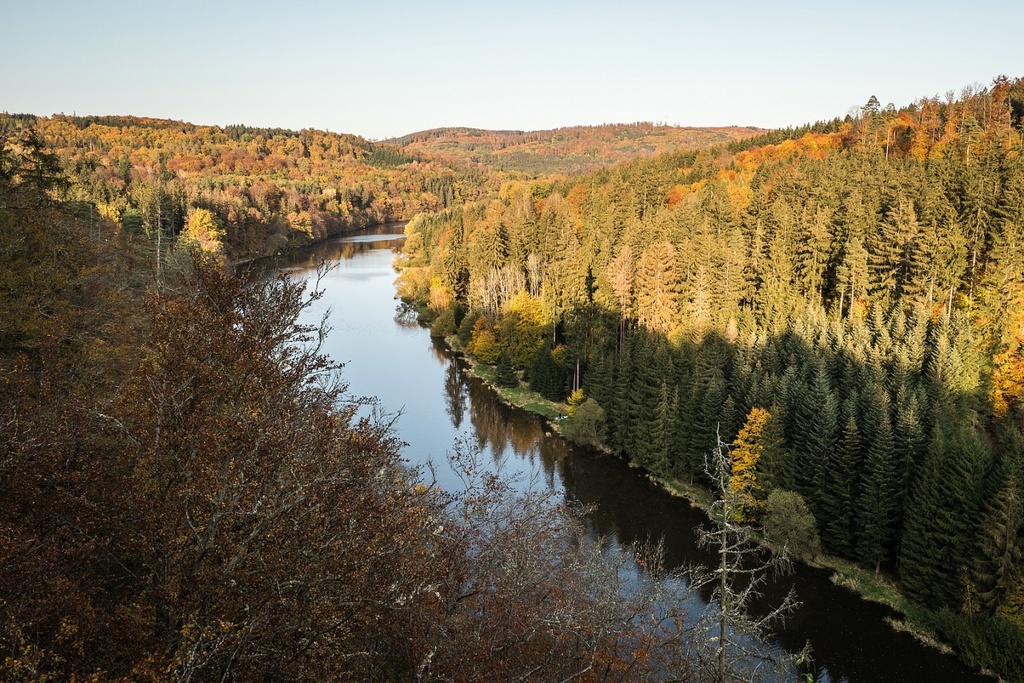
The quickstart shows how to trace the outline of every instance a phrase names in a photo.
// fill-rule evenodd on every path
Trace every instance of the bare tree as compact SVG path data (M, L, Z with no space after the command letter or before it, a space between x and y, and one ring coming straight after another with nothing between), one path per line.
M728 450L716 427L716 448L705 457L705 470L714 483L719 497L708 510L713 526L698 530L700 544L718 554L718 562L712 569L693 578L695 584L712 588L713 599L696 629L705 633L704 647L697 650L698 666L718 683L759 680L770 673L789 668L793 663L788 656L779 656L769 651L762 643L770 627L799 606L792 589L780 603L759 617L751 611L751 604L763 596L763 588L769 579L791 571L791 563L784 553L772 554L753 537L751 528L741 523L742 496L730 488L730 465ZM795 657L797 661L807 661L809 645Z

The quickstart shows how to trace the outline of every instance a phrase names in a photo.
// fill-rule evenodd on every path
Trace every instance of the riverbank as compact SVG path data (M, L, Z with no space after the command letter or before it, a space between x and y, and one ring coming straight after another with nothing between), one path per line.
M552 431L564 437L561 424L567 413L568 408L567 404L551 401L531 390L522 382L516 387L502 387L496 384L496 367L479 362L465 351L457 336L452 335L443 339L449 350L462 358L466 364L466 369L470 374L479 378L506 404L517 407L542 417Z
M805 565L830 571L832 583L857 594L864 600L881 604L891 609L896 615L884 619L895 631L907 633L923 644L945 654L956 655L953 648L939 640L929 624L931 618L926 610L915 605L901 593L893 580L840 558L822 554ZM563 427L568 408L566 404L547 400L522 383L517 387L501 387L496 384L496 368L477 361L464 351L457 337L451 336L444 340L450 350L466 362L465 372L480 379L503 403L520 408L543 418L550 431L567 439ZM696 484L680 480L660 477L644 472L648 479L673 495L685 499L690 505L706 512L716 498L711 490ZM632 468L640 469L637 465L630 464ZM603 452L612 454L606 447Z

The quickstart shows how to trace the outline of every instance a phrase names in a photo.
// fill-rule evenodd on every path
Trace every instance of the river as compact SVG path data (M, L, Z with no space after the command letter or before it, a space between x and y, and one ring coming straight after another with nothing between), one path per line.
M407 444L402 454L414 465L436 462L440 485L454 485L444 459L458 438L474 438L491 461L503 461L510 476L538 477L565 498L596 506L588 518L593 530L626 547L649 538L663 538L668 566L685 566L710 558L697 544L694 529L706 521L703 513L668 493L616 458L574 447L558 437L547 435L541 418L502 404L484 384L462 372L462 363L404 313L394 297L392 261L402 238L401 225L391 225L323 243L288 256L278 265L302 279L312 278L320 261L328 261L334 266L319 282L325 294L308 312L313 320L329 309L331 330L324 348L333 359L345 363L343 375L352 395L378 397L380 410L396 417L396 432ZM887 607L865 601L829 581L830 571L798 566L795 573L775 583L766 599L778 602L793 585L801 606L776 628L768 647L797 651L807 642L811 643L815 681L881 682L992 681L971 672L954 658L924 646L905 633L895 632L884 620L893 613Z

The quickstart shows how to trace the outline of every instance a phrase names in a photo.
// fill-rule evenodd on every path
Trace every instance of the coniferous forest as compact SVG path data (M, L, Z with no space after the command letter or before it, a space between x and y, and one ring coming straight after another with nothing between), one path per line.
M822 551L893 579L927 615L929 629L973 666L1024 681L1024 80L999 77L992 84L896 107L871 99L848 117L787 130L730 132L730 141L649 155L571 175L537 157L562 152L534 145L526 168L434 155L422 133L385 144L321 131L202 126L134 117L0 115L0 680L56 680L648 680L660 674L701 681L681 642L665 648L665 622L653 618L654 592L624 598L617 567L607 567L577 514L539 494L521 495L478 472L469 443L456 448L456 463L474 484L457 496L426 486L402 465L390 423L363 417L336 364L320 353L321 329L298 320L316 294L285 278L236 277L227 266L372 224L409 219L396 289L443 336L483 363L497 365L499 384L522 385L571 408L565 434L630 461L664 481L711 486L706 454L728 445L738 522L776 529L773 504L811 514Z
M1018 677L1024 618L1021 487L1024 459L1024 81L999 78L988 88L974 88L898 108L870 99L856 116L743 141L726 148L662 155L571 178L505 183L498 197L418 217L407 226L406 260L399 291L431 310L437 335L459 334L468 352L488 364L507 354L529 385L552 400L588 405L588 429L574 431L666 480L705 481L704 458L721 437L755 474L732 484L748 495L747 518L761 519L771 491L797 492L813 515L825 552L895 576L907 597L933 611L936 631L986 666L997 661L999 648L1011 647Z

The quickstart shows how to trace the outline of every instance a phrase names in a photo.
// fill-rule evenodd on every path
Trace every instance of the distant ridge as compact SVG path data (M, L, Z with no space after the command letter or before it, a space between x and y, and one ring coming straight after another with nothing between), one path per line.
M533 174L586 172L638 157L651 156L662 153L724 145L764 133L764 129L749 127L684 127L644 122L623 124L606 124L591 126L576 126L534 131L506 130L490 130L467 127L444 127L421 131L383 141L401 147L408 153L421 153L463 160L497 170L516 171Z

